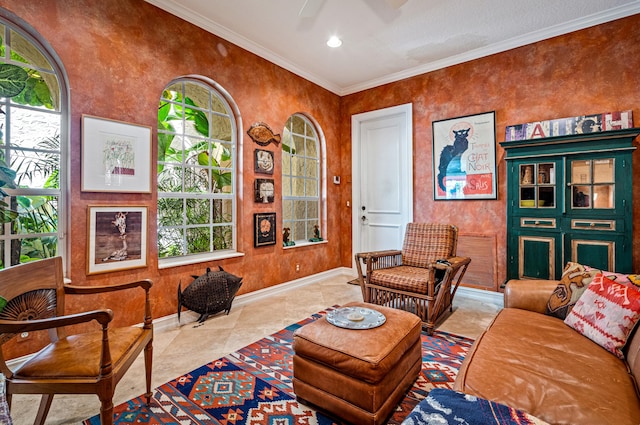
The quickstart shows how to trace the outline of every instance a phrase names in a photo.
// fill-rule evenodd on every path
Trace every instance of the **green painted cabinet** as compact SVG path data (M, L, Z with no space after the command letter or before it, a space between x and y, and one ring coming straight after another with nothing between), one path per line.
M630 273L632 268L632 154L635 149L634 140L640 133L640 128L507 142L500 143L506 151L507 173L507 279L522 278L559 279L566 262L573 261L606 270Z

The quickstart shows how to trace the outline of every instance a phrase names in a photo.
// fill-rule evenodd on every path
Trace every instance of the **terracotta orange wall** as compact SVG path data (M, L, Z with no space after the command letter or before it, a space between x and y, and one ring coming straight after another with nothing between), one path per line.
M75 284L97 285L146 278L152 278L153 314L156 318L176 313L177 303L176 290L181 279L184 288L194 274L201 274L207 266L221 265L226 270L244 278L240 293L250 292L341 266L337 185L327 184L328 222L322 235L329 243L283 250L281 234L275 246L254 248L252 228L254 212L276 211L281 218L281 204L276 196L275 204L255 204L253 198L253 154L258 146L245 134L252 122L267 122L277 133L281 133L287 119L296 112L306 113L318 122L326 138L327 176L340 175L339 146L339 97L255 55L140 0L81 1L77 0L43 0L39 1L5 0L1 6L32 26L55 50L67 72L71 95L71 126L70 141L71 163L71 255L69 276ZM156 194L123 194L85 193L80 190L81 115L86 114L151 126L153 146L156 140L157 108L162 89L173 79L188 74L198 74L211 78L221 85L235 101L241 114L243 145L241 153L244 164L238 230L238 251L245 253L243 257L158 270L156 242ZM146 205L149 211L149 235L148 268L88 276L85 271L87 246L87 205ZM114 309L117 323L140 323L143 317L129 312L139 300L109 298L93 300ZM68 310L73 311L88 308L73 297L68 304ZM275 151L276 165L281 161L280 148L270 144L266 149ZM280 188L279 177L280 167L276 166L276 190ZM295 263L300 263L300 272L295 272Z
M621 110L634 110L635 126L640 126L640 14L630 17L465 63L343 97L340 139L347 141L351 136L351 115L406 103L413 103L414 149L414 220L452 222L458 225L461 233L496 235L498 247L498 282L502 283L506 277L506 180L504 150L497 145L498 200L450 201L433 201L432 151L432 121L496 110L497 143L505 141L505 126L534 121ZM634 153L634 235L640 234L640 153ZM350 229L346 223L343 232L343 263L349 262ZM344 174L349 174L351 152L350 143L342 143ZM634 240L634 268L640 272L640 237ZM344 197L350 196L350 188L345 187Z

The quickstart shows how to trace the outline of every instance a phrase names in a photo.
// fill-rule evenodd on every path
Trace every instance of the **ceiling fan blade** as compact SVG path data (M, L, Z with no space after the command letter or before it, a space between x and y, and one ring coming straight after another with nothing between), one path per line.
M389 5L395 9L398 9L404 5L408 0L386 0L386 1Z
M315 17L323 5L326 0L306 0L304 4L299 12L299 17L304 18L310 18Z

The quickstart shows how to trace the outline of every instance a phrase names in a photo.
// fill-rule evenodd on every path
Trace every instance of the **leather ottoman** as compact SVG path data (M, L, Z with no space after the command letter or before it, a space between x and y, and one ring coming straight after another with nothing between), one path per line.
M340 328L331 324L323 317L294 331L293 388L300 402L318 407L338 419L355 424L384 424L418 376L422 365L421 334L421 322L418 316L408 312L366 303L349 303L344 306L362 306L385 314L386 322L377 328L358 330Z

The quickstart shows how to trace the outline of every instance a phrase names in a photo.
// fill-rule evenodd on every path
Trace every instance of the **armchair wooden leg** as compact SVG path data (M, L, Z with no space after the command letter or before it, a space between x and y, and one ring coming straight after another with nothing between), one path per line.
M425 329L428 335L431 336L433 333L435 329L435 324L432 322L427 322L424 327L427 329Z
M34 425L42 425L44 424L50 408L54 395L52 394L43 394L41 400L35 421L34 420Z
M112 398L112 394L110 398L101 398L101 402L100 415L101 425L113 425L113 421L114 407Z
M145 365L146 383L146 390L145 397L148 406L150 404L151 394L152 396L151 390L152 368L153 349L152 342L149 342L147 346L145 347L144 352Z

